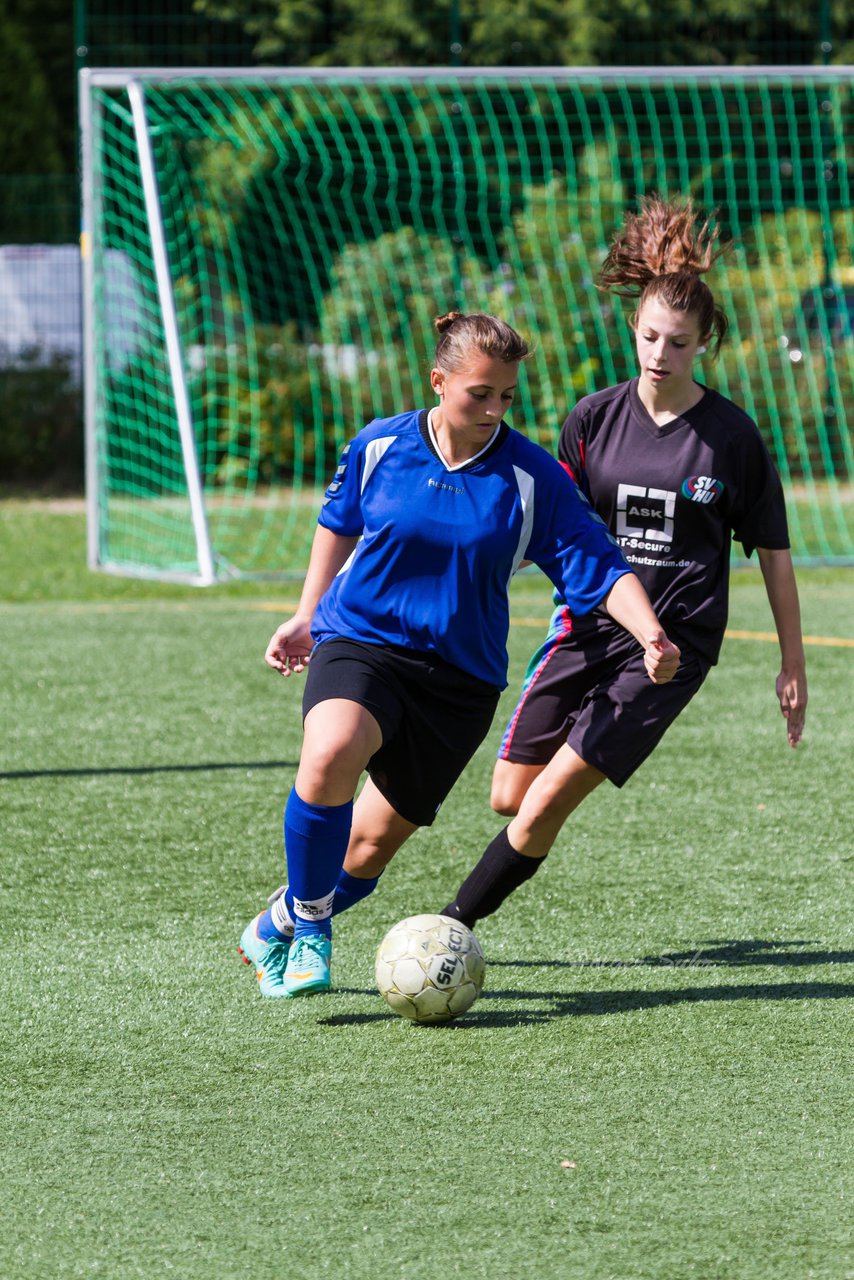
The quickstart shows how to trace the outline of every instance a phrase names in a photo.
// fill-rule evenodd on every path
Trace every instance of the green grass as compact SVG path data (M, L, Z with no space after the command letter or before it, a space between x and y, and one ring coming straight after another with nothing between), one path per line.
M86 572L86 534L82 498L33 500L7 493L0 481L0 600L27 602L58 599L97 600L184 599L196 588ZM274 513L268 508L238 507L219 528L216 546L226 559L246 566L245 546L256 547L257 560L271 572L278 568L289 580L286 584L236 579L216 586L219 598L267 597L284 589L293 594L305 567L313 534L312 496L305 492L282 496L282 528L279 533L272 524ZM786 495L792 534L801 540L801 556L817 564L835 556L839 565L854 566L854 498L848 490L835 491L819 488L815 493L797 490ZM742 578L749 578L740 549L736 543L734 561ZM213 505L213 521L224 512ZM283 549L277 557L274 547L280 543Z
M843 1280L854 1275L850 1136L854 934L851 923L854 649L841 643L810 645L811 704L804 744L791 752L774 699L776 646L763 640L728 639L720 666L653 757L623 791L599 790L568 826L544 870L478 931L488 959L486 991L469 1015L447 1028L417 1029L390 1015L373 989L372 956L384 929L404 914L440 907L501 821L488 810L489 772L502 721L547 608L547 595L529 575L514 588L512 683L489 739L431 830L417 833L367 902L337 922L333 995L293 1004L261 1001L234 948L242 926L281 878L280 819L300 748L300 682L275 680L260 656L276 619L267 602L293 599L294 589L244 584L203 592L89 575L82 564L83 518L0 505L2 920L0 1095L3 1099L0 1270L3 1280L96 1277L393 1280L433 1275L510 1280ZM806 633L823 640L854 639L854 574L826 570L800 575ZM734 580L731 625L736 631L770 631L770 615L755 571Z

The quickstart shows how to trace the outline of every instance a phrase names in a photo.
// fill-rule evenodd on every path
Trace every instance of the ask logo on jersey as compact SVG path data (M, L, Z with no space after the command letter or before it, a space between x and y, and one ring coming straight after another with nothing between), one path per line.
M724 490L724 483L706 475L696 475L688 478L682 483L681 492L685 498L703 505L710 505L720 498Z
M669 548L673 543L674 517L677 494L673 491L626 484L619 484L617 492L616 532L621 545L644 550L661 550Z

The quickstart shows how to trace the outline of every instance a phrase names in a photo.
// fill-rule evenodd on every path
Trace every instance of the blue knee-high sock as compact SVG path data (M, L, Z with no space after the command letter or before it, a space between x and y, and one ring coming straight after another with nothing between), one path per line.
M293 893L289 885L280 896L280 908L275 915L285 928L279 928L273 915L273 907L268 908L259 919L257 927L258 935L264 939L279 938L287 941L293 936L294 922L294 910ZM365 878L354 877L342 869L335 890L332 908L332 917L348 909L371 894L377 886L380 876ZM286 910L281 912L281 903L285 904Z
M378 884L379 876L363 879L352 876L342 868L335 890L332 915L336 915L348 909L371 894Z
M345 859L352 819L352 801L336 806L321 806L304 802L293 787L285 808L284 827L289 883L293 897L293 913L295 920L295 939L306 933L321 933L331 937L331 918L335 889Z

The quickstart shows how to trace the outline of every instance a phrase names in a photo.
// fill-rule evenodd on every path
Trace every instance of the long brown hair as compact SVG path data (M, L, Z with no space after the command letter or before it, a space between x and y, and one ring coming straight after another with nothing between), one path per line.
M602 290L622 297L639 299L636 314L647 300L657 299L675 311L696 315L701 337L712 341L712 355L716 356L729 327L727 318L702 277L731 246L731 242L719 243L720 232L710 216L704 218L695 209L691 199L667 202L655 195L640 198L640 213L629 213L614 238L598 277L598 285Z

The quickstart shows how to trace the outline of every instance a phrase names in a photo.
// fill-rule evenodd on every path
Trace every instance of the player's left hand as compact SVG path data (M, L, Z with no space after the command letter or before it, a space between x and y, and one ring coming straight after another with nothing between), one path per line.
M778 676L776 682L776 692L779 700L781 712L786 720L787 739L791 747L796 747L803 733L808 695L805 669L801 667L788 669L784 667Z
M669 640L663 631L659 631L650 640L645 648L644 659L646 670L652 682L656 684L663 684L669 682L673 677L678 669L681 656L681 652L678 647Z

